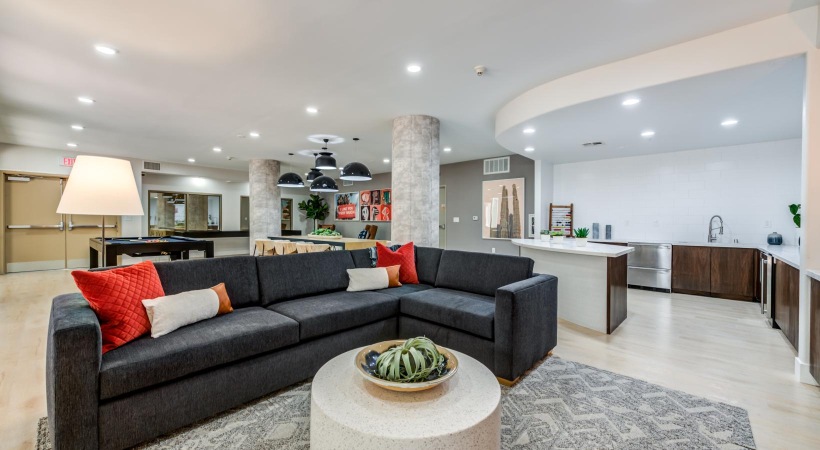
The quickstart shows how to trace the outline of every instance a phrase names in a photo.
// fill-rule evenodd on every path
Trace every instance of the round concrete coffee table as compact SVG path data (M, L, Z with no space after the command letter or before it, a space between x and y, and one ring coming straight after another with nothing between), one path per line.
M367 381L355 370L353 359L360 348L339 355L324 365L313 379L311 395L310 440L311 450L340 449L374 450L441 449L479 449L496 450L500 448L500 387L492 372L473 358L455 351L459 364L458 372L450 380L430 390L409 393L389 391Z

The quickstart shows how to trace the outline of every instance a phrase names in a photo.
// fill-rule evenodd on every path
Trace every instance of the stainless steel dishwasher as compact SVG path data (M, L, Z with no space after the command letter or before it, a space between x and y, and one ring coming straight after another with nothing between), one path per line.
M629 242L628 246L633 247L635 251L628 255L628 275L627 284L631 287L642 288L667 292L671 292L672 245L668 244Z

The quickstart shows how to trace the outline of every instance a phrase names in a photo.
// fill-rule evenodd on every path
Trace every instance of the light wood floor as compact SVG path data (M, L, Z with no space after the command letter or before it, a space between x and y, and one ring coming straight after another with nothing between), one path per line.
M794 354L780 333L765 326L756 304L680 295L629 290L629 317L612 336L606 336L565 323L559 323L559 343L554 355L745 408L749 411L755 439L759 449L820 449L820 388L800 384L793 377ZM52 271L0 276L0 449L32 449L34 444L36 420L45 415L44 361L46 331L51 298L58 294L76 290L68 271Z

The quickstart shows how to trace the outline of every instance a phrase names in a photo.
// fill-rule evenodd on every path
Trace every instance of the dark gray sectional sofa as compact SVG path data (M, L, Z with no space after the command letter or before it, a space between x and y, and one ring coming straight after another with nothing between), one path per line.
M117 449L132 446L312 377L325 362L344 351L383 340L424 335L445 346L461 351L479 360L501 378L514 381L557 344L557 279L551 275L532 275L533 260L526 258L416 247L416 261L420 284L376 291L345 292L348 282L346 269L372 265L368 250L313 253L274 257L238 257L156 263L156 267L166 294L206 288L225 281L235 312L191 325L156 339L145 336L102 356L100 327L97 318L80 294L65 294L53 299L47 345L47 396L49 428L54 449Z

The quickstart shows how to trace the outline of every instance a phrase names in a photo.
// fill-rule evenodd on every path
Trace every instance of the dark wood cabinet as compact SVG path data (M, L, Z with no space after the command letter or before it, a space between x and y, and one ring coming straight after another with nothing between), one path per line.
M685 246L673 246L672 257L672 292L701 295L709 295L711 288L711 278L710 247Z
M758 253L757 249L737 248L714 247L710 249L710 264L711 268L710 287L710 295L717 297L738 300L754 300L758 270Z
M809 360L810 368L810 372L815 379L820 383L820 281L811 278L810 299L810 321L809 338L810 342L809 346L810 350Z
M800 279L799 270L794 268L783 261L776 260L774 274L774 321L784 334L795 349L798 350L799 296L799 281Z

